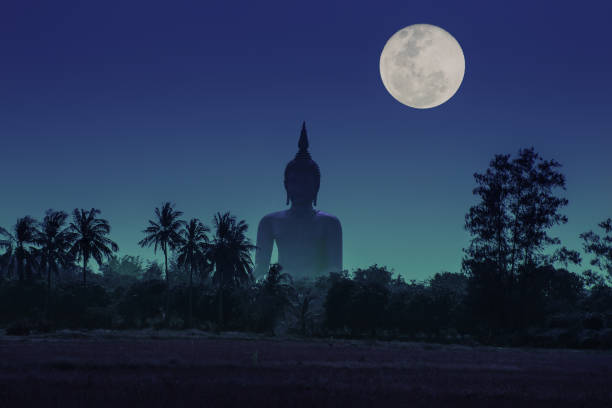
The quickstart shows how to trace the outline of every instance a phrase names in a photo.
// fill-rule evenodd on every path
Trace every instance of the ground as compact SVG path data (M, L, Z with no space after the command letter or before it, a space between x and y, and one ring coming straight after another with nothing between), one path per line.
M65 331L48 335L26 336L0 336L0 407L29 406L61 407L124 406L172 407L201 406L333 407L400 406L421 407L444 406L547 407L612 406L612 351L537 350L412 343L337 340L303 340L291 338L270 338L228 333L218 335L197 331L166 332L148 331L123 332L97 331L83 332Z

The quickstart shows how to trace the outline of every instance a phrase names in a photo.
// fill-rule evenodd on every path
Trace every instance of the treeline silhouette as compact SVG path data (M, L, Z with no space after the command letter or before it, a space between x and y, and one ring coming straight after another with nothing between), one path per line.
M214 215L211 229L196 218L181 220L183 213L168 202L156 208L139 244L164 254L163 265L132 256L116 257L117 244L108 238L110 226L97 209L75 209L71 217L63 211L48 210L41 223L28 216L18 219L12 230L0 229L0 323L9 334L24 334L68 328L79 329L199 328L205 330L228 330L321 337L353 337L524 346L595 348L612 348L612 218L599 223L600 232L589 231L580 235L584 253L591 256L589 268L577 273L568 270L570 264L577 268L583 263L579 252L562 246L559 238L550 236L551 227L569 222L561 210L569 202L557 194L565 189L565 178L557 161L545 160L532 149L520 149L517 156L495 155L484 173L475 173L477 203L466 212L465 227L472 237L469 247L464 249L461 272L441 272L423 282L409 281L378 264L352 271L338 271L311 281L295 281L275 263L266 276L258 281L254 280L251 254L255 247L246 236L247 224L228 212ZM88 269L91 258L99 265L100 273L93 273Z

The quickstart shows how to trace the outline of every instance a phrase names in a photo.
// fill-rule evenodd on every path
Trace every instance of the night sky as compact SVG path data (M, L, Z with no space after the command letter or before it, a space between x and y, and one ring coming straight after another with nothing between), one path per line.
M419 2L389 2L194 2L2 2L0 13L0 226L11 229L18 217L29 215L42 219L46 209L99 208L112 225L111 238L119 244L120 255L131 254L154 260L153 250L136 245L155 207L172 200L187 219L197 216L210 226L215 212L228 210L249 224L249 237L255 242L258 221L266 213L286 209L283 173L286 163L294 157L302 121L307 123L312 157L319 164L322 176L317 208L339 217L343 228L345 269L385 264L408 279L422 280L442 270L457 271L469 236L463 227L465 213L475 201L473 173L484 171L495 153L516 153L520 147L533 147L546 159L558 159L567 178L568 224L553 230L569 248L580 249L579 235L612 214L611 34L609 24L612 8L609 2ZM457 93L443 105L425 110L409 108L396 101L384 88L379 73L379 56L388 38L403 27L418 23L434 24L450 32L462 46L466 61L465 77Z

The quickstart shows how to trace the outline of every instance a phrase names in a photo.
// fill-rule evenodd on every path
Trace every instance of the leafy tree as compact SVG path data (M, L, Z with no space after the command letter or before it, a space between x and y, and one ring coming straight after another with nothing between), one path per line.
M353 273L354 277L355 289L351 299L347 299L351 304L350 327L357 330L369 330L372 336L375 336L376 329L382 326L386 319L387 307L390 295L390 287L392 280L392 272L388 270L385 266L380 267L376 264L364 269L358 268Z
M467 291L467 278L464 274L447 272L436 273L428 282L429 289L432 299L432 309L430 312L430 317L434 322L435 326L441 328L456 328L460 325L462 316L462 307Z
M600 236L599 234L589 231L581 234L580 237L583 241L583 248L586 253L594 255L594 258L590 262L591 265L596 267L603 272L604 276L603 280L607 281L608 283L612 281L612 218L609 218L597 225L604 231L605 235ZM593 275L593 272L589 270L589 274Z
M563 246L555 251L555 252L549 259L550 264L560 263L566 268L568 268L569 264L580 265L582 261L581 257L578 251L571 250Z
M554 160L544 160L532 148L519 150L518 157L510 161L510 155L495 155L484 174L475 173L474 177L478 185L472 193L480 197L480 202L471 207L465 218L465 227L473 237L469 247L465 252L471 261L491 261L495 263L499 273L511 279L517 274L519 264L525 265L529 263L540 264L549 259L543 253L547 245L560 243L559 239L548 235L548 229L555 225L567 223L567 217L559 213L559 209L568 203L567 199L555 196L553 189L560 188L565 190L565 176L555 169L562 166Z
M100 267L102 265L104 257L109 258L113 252L118 251L118 245L106 236L110 233L110 225L106 219L99 218L95 217L102 212L98 209L92 208L91 210L75 209L72 215L73 220L69 225L70 232L75 235L68 254L76 259L81 259L83 263L83 285L86 286L86 272L89 259L93 258Z
M382 287L387 287L391 284L392 280L392 272L388 270L386 266L379 266L375 264L365 269L359 268L353 271L354 281L361 284L372 285L378 285Z
M478 308L473 312L489 314L489 323L496 318L503 322L510 322L511 308L517 293L516 286L519 274L538 270L542 266L557 260L576 260L577 254L564 248L552 256L546 254L549 245L559 245L561 240L548 234L549 228L567 222L567 217L559 213L560 209L568 204L568 200L556 196L556 189L565 189L565 176L557 170L561 166L556 160L545 160L531 148L519 150L518 157L511 159L510 155L495 155L485 173L473 175L478 186L472 192L480 198L478 203L470 208L465 219L465 227L472 237L469 247L463 250L466 255L462 265L472 281L469 286L470 297L469 302Z
M143 261L139 256L125 255L120 258L115 255L109 257L108 263L102 268L104 274L135 278L136 279L140 279L144 273Z
M565 176L557 170L562 165L554 160L547 161L542 159L533 148L519 151L519 157L513 161L516 163L513 174L515 185L513 193L517 200L513 208L514 218L519 226L513 236L513 247L512 262L514 266L521 260L523 265L531 264L540 265L550 262L550 257L544 254L547 245L560 245L560 238L548 236L548 230L553 226L567 223L569 219L564 215L559 213L559 209L569 204L567 199L556 196L554 190L559 188L565 190Z
M351 302L356 290L356 284L348 275L347 271L331 272L328 278L328 289L326 294L324 303L325 317L325 324L332 329L341 329L348 326L351 319L352 313Z
M125 255L121 257L114 255L112 255L104 265L99 269L102 273L101 284L107 288L112 288L119 293L123 293L128 287L143 278L144 272L143 260L138 256Z
M465 251L470 261L481 262L487 261L494 262L499 272L504 275L508 275L511 242L510 231L512 223L509 207L511 184L510 180L511 164L509 160L510 155L496 155L490 163L489 167L484 174L475 173L474 177L478 186L473 190L473 194L480 196L480 202L470 208L465 220L465 227L472 236L469 248Z
M210 230L199 220L193 217L189 222L179 233L183 237L178 249L178 256L177 260L180 267L189 267L189 314L188 323L191 328L193 313L193 270L204 269L208 272L208 266L206 258L206 254L208 249L207 245L209 241L207 234Z
M151 262L150 262L144 271L142 277L143 280L160 280L162 279L163 271L160 265L155 261Z
M142 247L149 247L154 244L154 252L155 254L159 245L164 253L165 273L167 286L169 287L168 260L168 250L175 250L181 244L182 239L179 233L180 229L184 225L184 221L179 219L183 212L174 209L174 204L167 202L162 205L161 211L159 207L155 207L155 221L149 220L149 226L143 232L146 237L137 243Z
M584 286L584 281L583 277L564 268L555 268L549 265L542 268L544 273L544 285L542 289L542 294L546 300L548 312L567 312L576 309L578 301L582 298Z
M244 220L238 222L236 217L227 212L222 215L220 212L215 215L213 220L215 231L212 242L208 246L208 258L214 268L213 278L213 282L217 284L219 288L219 321L222 326L223 322L223 293L225 288L229 286L236 286L245 283L252 282L253 263L250 252L256 248L246 236L248 226Z
M510 155L496 155L490 163L489 167L484 174L475 173L474 177L478 185L472 193L480 197L480 202L470 208L465 220L465 227L472 236L469 248L465 250L469 262L493 261L499 273L510 279L516 276L519 265L542 264L551 259L543 252L548 245L560 244L559 238L548 236L548 231L552 226L567 223L567 217L559 213L559 209L568 203L568 199L556 197L554 190L558 188L565 190L565 176L556 170L561 165L554 160L544 160L532 148L519 150L518 157L510 160Z

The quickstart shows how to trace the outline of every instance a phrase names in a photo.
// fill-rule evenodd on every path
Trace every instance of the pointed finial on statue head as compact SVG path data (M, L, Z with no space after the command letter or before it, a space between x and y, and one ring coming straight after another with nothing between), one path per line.
M302 151L307 150L309 146L308 141L306 128L304 120L303 123L299 140L298 145L300 151Z

